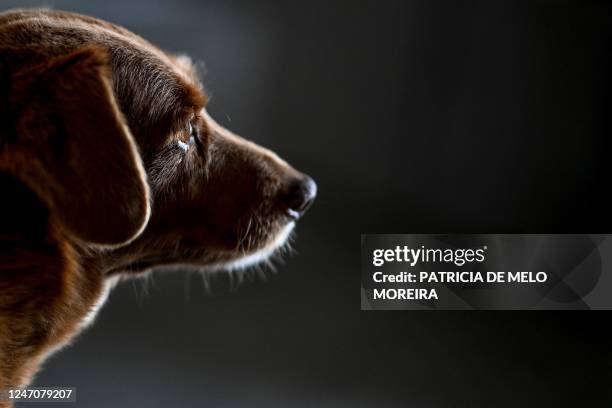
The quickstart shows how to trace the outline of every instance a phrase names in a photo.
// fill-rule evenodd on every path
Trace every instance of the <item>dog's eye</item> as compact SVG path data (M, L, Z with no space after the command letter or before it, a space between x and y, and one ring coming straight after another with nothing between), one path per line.
M197 131L195 127L193 125L191 121L190 121L186 130L186 132L189 138L188 138L187 142L185 142L179 139L177 142L179 147L186 152L188 151L190 147L196 144L198 135L197 136Z

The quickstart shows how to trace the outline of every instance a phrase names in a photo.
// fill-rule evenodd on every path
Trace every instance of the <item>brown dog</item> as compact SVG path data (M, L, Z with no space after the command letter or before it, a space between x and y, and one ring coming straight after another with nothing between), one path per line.
M130 31L99 20L66 12L21 10L0 14L0 116L3 125L0 134L0 362L0 389L27 385L45 357L68 341L94 316L115 277L139 273L160 265L185 264L205 269L240 268L265 259L284 244L297 219L309 207L316 193L316 186L310 177L298 172L273 153L235 135L218 125L205 113L206 98L188 59L164 53Z

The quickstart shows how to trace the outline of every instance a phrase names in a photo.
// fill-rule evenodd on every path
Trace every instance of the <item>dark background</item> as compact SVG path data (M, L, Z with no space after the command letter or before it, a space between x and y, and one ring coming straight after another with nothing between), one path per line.
M36 386L77 386L79 407L117 407L438 407L607 406L611 401L612 344L607 330L612 316L606 312L360 312L359 233L496 232L611 233L608 191L610 34L611 8L603 2L530 1L516 2L484 1L273 2L251 1L94 1L50 1L53 8L77 11L121 24L168 50L187 52L206 65L205 83L212 96L210 111L223 125L274 150L318 181L320 196L299 226L296 253L265 279L255 278L231 292L223 279L214 279L212 293L207 293L200 277L189 273L158 273L147 282L124 283L114 291L96 322L74 344L51 359L36 380ZM39 1L1 1L1 8L41 5Z

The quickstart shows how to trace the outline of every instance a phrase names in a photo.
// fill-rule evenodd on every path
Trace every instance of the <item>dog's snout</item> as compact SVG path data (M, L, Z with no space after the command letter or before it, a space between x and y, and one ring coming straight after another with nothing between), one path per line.
M313 179L307 175L303 175L298 178L292 179L288 184L286 189L281 196L282 201L286 205L288 212L291 217L296 219L303 215L313 202L317 192L317 186Z

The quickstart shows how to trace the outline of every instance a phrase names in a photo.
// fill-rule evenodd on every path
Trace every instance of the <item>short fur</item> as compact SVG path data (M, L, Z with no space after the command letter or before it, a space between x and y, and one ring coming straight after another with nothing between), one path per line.
M103 21L71 13L43 10L19 10L0 14L0 116L3 126L0 132L0 188L3 198L0 208L0 389L27 386L45 357L69 341L88 322L115 277L140 274L160 265L191 265L203 270L243 266L264 259L284 244L294 224L282 199L294 181L306 178L273 153L235 135L218 125L205 111L206 98L187 58L164 53L133 33Z

